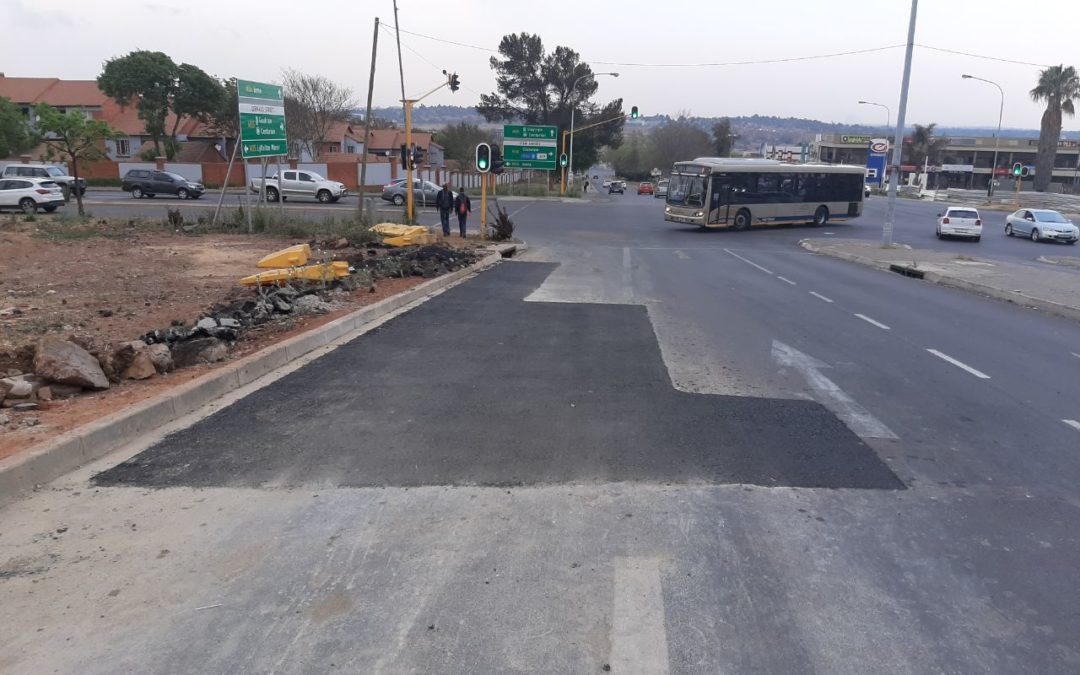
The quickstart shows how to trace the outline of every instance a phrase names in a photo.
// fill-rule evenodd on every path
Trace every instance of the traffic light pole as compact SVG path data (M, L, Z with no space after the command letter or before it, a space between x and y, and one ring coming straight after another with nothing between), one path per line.
M481 173L481 206L480 231L481 239L486 239L487 215L487 189L486 189L489 173Z
M576 129L573 133L578 133L612 122L626 119L629 115L622 115L590 124ZM561 187L560 194L564 196L566 189L566 167L562 167ZM565 153L566 149L567 136L572 134L570 131L564 130L563 132L562 152Z
M415 221L414 208L413 181L412 128L411 120L413 105L450 84L449 80L416 99L403 99L405 115L405 140L407 156L406 164L407 180L407 219L410 224Z

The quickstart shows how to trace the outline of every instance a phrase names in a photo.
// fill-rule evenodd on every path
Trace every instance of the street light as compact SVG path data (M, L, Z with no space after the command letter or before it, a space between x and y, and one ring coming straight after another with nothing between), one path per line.
M875 106L880 107L885 109L887 113L887 122L886 127L887 133L891 126L891 112L888 106L878 103L868 101L860 100L858 104Z
M604 73L590 73L579 77L574 81L569 94L571 105L571 126L569 140L569 173L572 181L573 173L573 147L575 116L576 105L573 99L573 95L577 85L581 80L599 75L607 75L618 78L619 72L606 72Z
M996 175L1002 120L1003 115L1004 95L1002 88L995 82L967 74L963 74L961 79L971 79L991 84L998 88L1001 98L997 131L995 138L995 144L990 181L989 181L987 194L988 198L988 205L991 201Z

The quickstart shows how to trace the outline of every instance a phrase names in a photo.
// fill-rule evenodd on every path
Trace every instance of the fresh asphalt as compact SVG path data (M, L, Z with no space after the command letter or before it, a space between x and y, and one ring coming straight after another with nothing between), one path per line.
M353 341L138 454L102 461L70 483L5 509L4 545L12 556L46 555L47 585L27 573L7 576L0 663L22 671L527 672L797 673L1076 672L1080 667L1080 538L1075 527L1080 515L1080 325L1017 306L807 253L795 244L806 236L874 237L881 230L873 197L862 219L821 228L771 228L742 233L703 231L663 222L661 200L629 194L569 204L543 201L506 203L530 251ZM932 234L935 205L909 204L896 240ZM977 247L1026 252L1072 249L985 237ZM47 522L61 519L66 535L41 536Z

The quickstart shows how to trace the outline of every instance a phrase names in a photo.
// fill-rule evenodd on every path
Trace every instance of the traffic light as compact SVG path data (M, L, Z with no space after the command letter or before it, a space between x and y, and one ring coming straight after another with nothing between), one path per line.
M487 143L482 142L476 146L475 157L475 165L478 172L483 173L488 173L491 168L491 157L492 151L491 146Z
M566 153L562 153L559 158L560 167L567 167L568 163L568 157Z
M503 173L504 161L499 144L493 144L490 146L491 156L491 169L492 173L499 174Z
M452 92L456 92L460 87L460 81L458 75L455 73L451 73L449 76L449 87Z
M1021 177L1023 174L1023 165L1019 162L1015 162L1012 168L1012 177Z
M409 158L408 147L404 143L400 145L400 161L402 169L409 169Z
M419 147L414 144L412 151L412 163L414 169L422 163L423 157L423 150Z
M639 110L637 106L633 106L631 109L631 118L635 119L639 117Z

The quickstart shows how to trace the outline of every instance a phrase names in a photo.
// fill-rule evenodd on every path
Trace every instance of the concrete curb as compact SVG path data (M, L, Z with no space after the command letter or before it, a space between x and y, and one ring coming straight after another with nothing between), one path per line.
M1018 292L994 287L953 277L936 272L925 271L923 280L940 285L975 292L992 298L1035 309L1060 317L1080 321L1080 308L1070 306ZM804 239L799 246L810 252L840 259L885 271L890 271L890 266L895 263L880 261L849 253L823 249Z
M92 423L66 433L38 446L0 461L0 506L15 500L27 491L51 481L219 398L313 351L362 328L366 325L416 301L421 301L457 282L486 269L525 247L517 243L497 246L496 251L472 266L425 282L409 290L357 310L312 330L280 342L214 370L197 379Z

